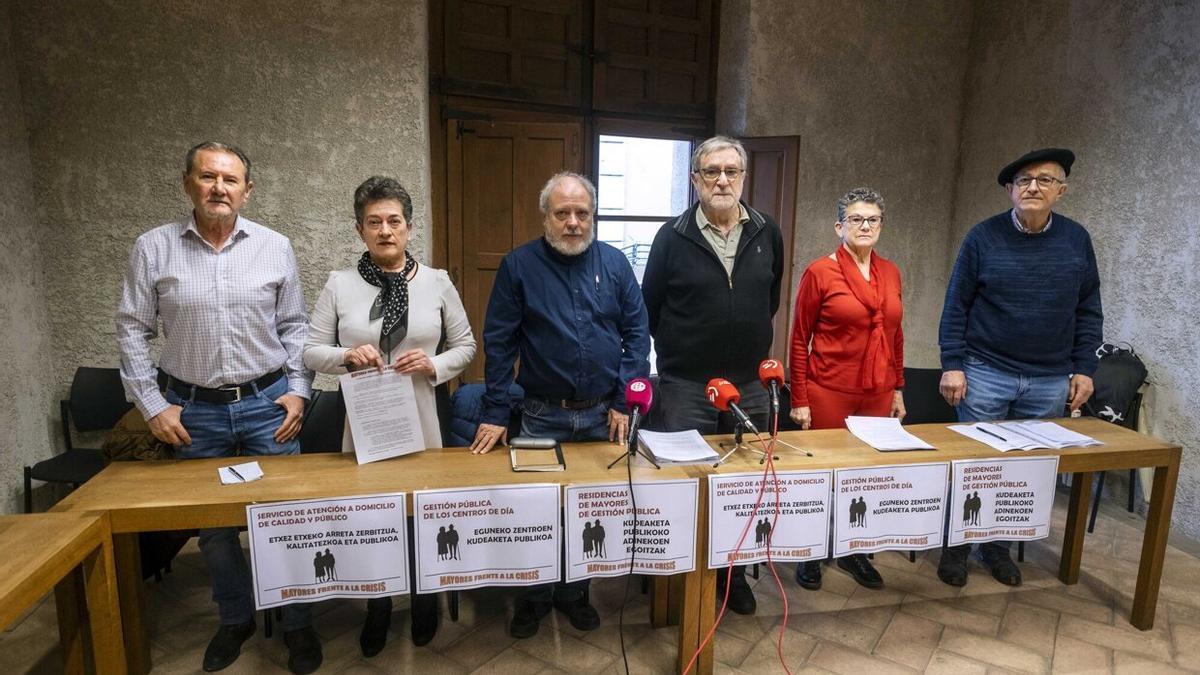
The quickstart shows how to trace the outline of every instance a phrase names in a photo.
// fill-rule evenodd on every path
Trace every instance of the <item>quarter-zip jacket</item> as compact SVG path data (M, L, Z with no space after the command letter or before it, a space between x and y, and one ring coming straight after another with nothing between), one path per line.
M780 227L771 217L746 206L750 220L744 223L731 275L727 274L716 253L702 235L696 222L698 203L664 224L654 239L642 283L642 291L648 313L650 332L655 341L658 374L702 382L721 376L737 383L756 379L759 362L769 356L773 337L772 319L779 306L783 265L783 245Z

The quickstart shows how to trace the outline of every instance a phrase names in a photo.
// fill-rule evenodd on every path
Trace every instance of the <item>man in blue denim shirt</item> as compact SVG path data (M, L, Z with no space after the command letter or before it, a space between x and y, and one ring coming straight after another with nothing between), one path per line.
M1060 417L1066 405L1076 411L1093 392L1092 376L1099 364L1095 351L1101 345L1103 320L1098 268L1090 236L1082 225L1052 209L1067 190L1066 180L1076 156L1069 149L1049 148L1030 152L1007 165L997 177L1014 207L980 222L966 235L949 281L939 330L942 370L940 392L949 404L956 407L961 422ZM1021 573L1008 554L1009 541L981 543L980 556L999 582L1013 586L1021 584ZM966 585L969 544L944 549L937 573L946 584Z
M545 236L514 249L501 262L490 297L484 328L486 394L483 403L483 418L471 448L474 453L488 453L498 441L505 441L509 410L509 389L518 355L521 369L515 379L527 392L522 404L522 435L566 441L610 440L624 445L628 426L623 387L631 379L648 375L649 336L646 311L633 269L619 250L595 239L594 226L595 187L585 177L567 171L553 176L541 191L539 205L544 215ZM590 631L599 625L599 617L586 598L587 580L565 584L546 584L527 588L519 600L509 632L518 639L532 636L552 605L567 614L574 628Z

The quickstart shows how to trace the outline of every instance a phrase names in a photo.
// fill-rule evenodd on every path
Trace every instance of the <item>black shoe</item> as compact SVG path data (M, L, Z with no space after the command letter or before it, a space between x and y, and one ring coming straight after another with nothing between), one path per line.
M865 554L852 554L837 559L837 566L847 572L861 585L870 589L881 589L884 585L883 579L868 559Z
M297 630L284 632L284 640L289 652L288 667L290 671L296 675L306 675L315 671L320 667L323 659L322 651L319 639L312 627L308 626Z
M436 634L439 625L438 596L434 594L417 594L412 597L411 618L411 638L414 646L425 646L433 639Z
M207 672L219 671L229 666L238 658L242 644L256 633L256 624L252 620L243 624L221 625L206 649L203 661L203 670Z
M585 597L581 596L574 601L555 601L554 605L556 609L567 614L571 625L578 630L585 631L592 631L600 625L600 620L598 614Z
M390 596L381 598L372 598L367 601L367 615L359 639L361 651L364 657L370 658L376 655L382 650L386 643L388 629L390 625L393 606Z
M937 572L938 577L945 583L949 585L961 587L966 585L968 578L968 571L967 562L970 552L970 544L958 546L948 547L943 549Z
M1010 586L1019 586L1022 582L1020 570L1011 558L1007 547L999 546L990 546L986 544L980 546L980 551L983 561L990 569L993 577L1001 583Z
M733 573L729 575L730 583L728 602L728 609L740 615L755 615L757 604L753 592L745 578L744 568L742 569L735 569ZM717 593L718 603L723 600L725 593L725 584L721 583L722 574L718 575Z
M513 618L510 624L510 635L515 638L521 639L530 637L537 633L540 620L549 612L553 605L547 602L535 602L522 599L518 599Z
M800 563L797 565L795 577L797 583L802 587L808 590L820 590L822 583L822 578L821 561L817 560L813 560Z

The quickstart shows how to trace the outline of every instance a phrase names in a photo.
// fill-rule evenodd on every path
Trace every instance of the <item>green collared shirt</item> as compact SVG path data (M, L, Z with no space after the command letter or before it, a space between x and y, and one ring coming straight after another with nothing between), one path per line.
M743 225L750 220L749 215L744 205L739 203L739 220L730 230L727 236L723 232L709 221L701 208L696 209L696 222L701 233L713 249L726 270L727 274L731 279L739 242L743 229Z

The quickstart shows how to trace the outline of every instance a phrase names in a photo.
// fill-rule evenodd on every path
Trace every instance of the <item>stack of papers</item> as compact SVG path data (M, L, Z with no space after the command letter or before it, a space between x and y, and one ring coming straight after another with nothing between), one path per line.
M1099 440L1072 431L1052 422L1036 420L991 423L982 422L971 425L950 425L950 429L1004 452L1037 449L1060 449L1068 447L1089 447L1103 445Z
M889 417L848 416L846 420L848 430L855 436L877 450L886 452L908 450L931 450L935 448L901 427L900 419Z
M719 456L695 429L681 432L656 432L644 430L638 430L638 445L650 454L658 464L711 464L719 461Z
M219 468L218 472L221 483L226 485L256 481L263 478L263 472L257 460L251 462Z

